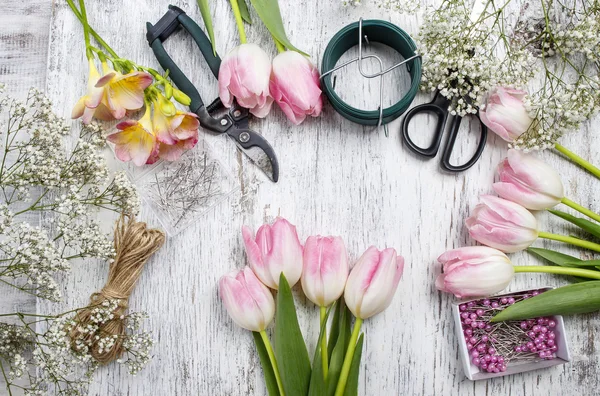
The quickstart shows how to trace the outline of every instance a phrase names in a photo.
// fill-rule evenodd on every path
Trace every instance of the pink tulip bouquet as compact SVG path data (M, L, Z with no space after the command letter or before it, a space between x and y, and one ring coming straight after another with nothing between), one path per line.
M516 272L541 272L566 275L579 278L597 280L577 285L569 285L518 303L502 312L501 320L506 320L596 311L600 309L600 259L584 260L551 250L529 247L539 238L550 239L600 253L600 244L582 237L553 234L539 230L536 218L529 210L545 210L573 224L593 238L600 238L600 215L565 197L564 187L558 173L547 164L534 156L512 149L498 167L499 181L492 186L500 197L484 195L466 222L469 233L475 240L486 246L465 247L449 251L437 258L442 266L442 272L436 280L436 286L439 290L452 293L461 298L487 296L499 292L508 286ZM550 262L554 266L513 266L506 253L514 253L525 249ZM562 203L593 220L578 217L551 208Z
M305 54L292 45L285 33L279 7L277 0L251 1L259 16L273 37L276 47L280 53L271 61L267 53L256 44L247 43L244 22L250 22L248 10L240 5L246 3L232 0L231 4L238 28L241 44L229 51L222 61L218 78L220 98L225 107L232 107L234 99L241 106L249 109L250 113L262 119L269 114L273 102L277 103L289 120L296 125L301 124L307 116L317 117L321 113L322 103L319 72ZM200 9L206 11L201 14L212 38L212 23L208 9L207 0L199 0Z
M295 227L283 218L279 218L271 225L266 224L260 227L255 235L249 227L243 227L242 233L249 266L226 274L219 280L219 290L224 306L235 323L252 332L263 369L266 385L270 396L296 395L326 396L356 395L364 335L360 333L363 321L385 310L391 303L403 272L404 260L391 248L380 251L374 247L368 248L349 271L348 255L343 240L339 237L309 236L303 246L300 242ZM307 298L319 307L320 331L318 342L311 361L298 321L291 289L299 281ZM275 323L273 331L275 342L273 347L265 330L274 319Z
M86 52L89 68L87 91L78 101L72 111L72 118L81 118L84 124L89 124L94 119L107 121L124 119L128 112L145 108L143 116L138 120L125 120L116 125L118 131L108 136L107 140L115 145L115 155L122 161L131 161L138 166L154 163L160 158L169 161L176 160L186 151L194 147L198 141L198 132L199 122L195 114L178 110L172 100L186 106L190 104L190 99L182 92L172 86L167 77L152 69L120 57L89 25L84 0L79 1L80 9L76 7L72 0L66 0L70 7L83 26ZM101 48L91 46L91 36L97 41ZM97 62L101 63L101 73L98 69Z

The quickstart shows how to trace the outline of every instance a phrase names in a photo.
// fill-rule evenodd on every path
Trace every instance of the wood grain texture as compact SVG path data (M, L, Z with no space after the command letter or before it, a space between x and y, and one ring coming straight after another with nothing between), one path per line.
M441 173L438 159L423 161L400 144L398 120L390 125L390 136L346 121L326 105L323 116L293 128L277 108L264 120L252 120L252 127L265 135L277 152L281 167L281 182L272 184L234 149L233 143L222 137L206 135L222 161L235 177L241 189L177 237L171 238L149 263L131 298L131 309L147 311L157 342L152 363L135 378L115 364L99 369L89 395L264 395L265 389L251 334L234 325L218 300L217 279L230 268L240 268L246 263L239 229L243 223L256 227L280 214L297 224L301 239L316 233L343 235L353 259L370 245L395 247L406 258L406 271L391 308L364 323L366 337L359 388L361 395L493 395L597 394L600 359L595 340L600 323L597 314L565 319L574 362L564 366L487 381L471 382L464 377L458 357L457 340L450 310L452 298L436 291L433 282L439 271L434 259L449 248L474 244L462 224L482 193L490 193L496 165L506 153L506 143L492 136L480 161L469 171L456 175ZM43 33L15 22L1 28L0 70L11 67L2 77L24 89L29 84L47 82L46 87L58 113L68 116L72 105L85 89L87 68L84 59L82 29L63 1L54 0L50 17L47 8L37 7L30 17L51 26L49 44L45 43ZM416 36L420 18L378 8L369 2L360 8L343 7L337 2L302 1L281 3L286 28L293 43L319 61L329 39L342 27L362 17L390 20ZM145 41L145 21L155 21L167 11L168 0L112 0L99 2L88 1L89 21L120 55L149 66L159 67ZM105 263L81 262L63 280L64 304L38 303L38 311L55 312L85 304L90 293L103 286L108 271ZM216 83L190 38L179 34L168 41L167 48L208 100L216 95ZM560 170L569 197L600 211L600 183L551 151L542 156ZM596 163L600 163L599 119L562 139L563 144ZM221 54L237 45L235 24L227 1L211 2L218 48ZM353 103L371 105L378 99L377 85L356 80L351 73L339 77L340 88ZM19 33L4 35L7 28L39 36L31 62L44 65L48 51L47 68L22 69L5 60L20 54ZM318 330L318 310L295 288L300 321L310 350L314 349ZM509 289L565 284L565 279L540 274L518 276ZM254 26L247 28L248 41L258 43L273 56L276 52L257 16L253 13ZM564 231L564 224L542 213L538 214L543 230ZM194 0L176 0L171 2L187 11L196 21L202 21ZM474 139L457 143L457 157L465 159L473 148ZM156 217L145 204L140 217L151 224L159 224ZM527 254L514 254L516 265L538 262ZM401 86L400 75L394 75L385 86L389 89ZM14 3L12 10L17 14L30 6ZM558 247L554 242L537 242L535 246ZM433 120L423 119L418 128L426 129ZM429 101L429 95L419 95L417 102Z

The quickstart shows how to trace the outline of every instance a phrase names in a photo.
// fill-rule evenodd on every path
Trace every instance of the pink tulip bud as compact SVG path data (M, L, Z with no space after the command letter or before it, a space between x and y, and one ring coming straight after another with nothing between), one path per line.
M285 51L276 56L273 61L270 82L270 93L291 122L297 125L303 122L307 115L315 117L320 115L322 108L322 102L320 84L320 76L317 69L306 57L295 51Z
M273 101L269 91L269 80L271 72L271 63L267 54L256 44L242 44L229 52L221 62L218 79L219 91L219 96L225 107L231 107L235 98L240 106L247 108L254 115L261 118L265 117L269 112Z
M242 231L247 256L250 266L262 282L269 287L277 290L281 272L285 276L291 288L300 280L303 264L303 248L298 238L296 227L283 218L279 218L271 225L265 224L259 228L255 237L249 227L243 226Z
M472 215L466 221L466 223L469 233L474 239L483 244L500 250L507 253L513 253L525 249L538 238L537 222L535 218L527 209L516 203L500 198L488 195L481 196L482 203L477 205Z
M438 258L439 263L443 265L443 273L439 275L436 281L436 287L442 291L452 293L459 298L487 296L498 292L506 288L513 278L514 270L512 263L506 255L496 249L480 246L473 246L451 250L445 253Z
M326 307L330 305L343 294L349 270L347 252L343 240L339 237L332 237L310 236L307 240L304 247L303 262L304 263L301 281L303 291L310 300L319 306Z
M366 319L380 313L390 305L402 275L404 266L404 260L392 247L381 251L372 245L363 254L352 269L347 281L344 296L346 304L356 318Z
M267 327L274 317L275 305L273 297L271 293L267 287L261 283L254 273L249 267L245 267L242 271L233 271L223 276L219 282L220 296L229 314L236 324L248 330L256 332L262 331Z
M512 201L532 210L542 210L554 207L561 202L564 197L564 187L559 175L554 169L543 161L532 155L528 155L516 150L512 149L508 151L508 157L501 162L498 167L498 172L501 180L493 185L494 189L501 197Z
M533 121L525 107L523 101L526 92L514 89L499 87L488 97L485 107L479 111L480 119L488 128L497 134L506 141L511 142L528 130Z

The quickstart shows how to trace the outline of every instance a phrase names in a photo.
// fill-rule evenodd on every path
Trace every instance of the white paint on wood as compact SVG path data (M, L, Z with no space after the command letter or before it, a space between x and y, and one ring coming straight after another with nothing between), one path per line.
M574 360L565 366L475 383L465 379L458 359L457 344L450 310L451 298L436 291L433 282L439 270L434 259L449 248L473 244L462 224L481 193L490 193L496 165L505 155L506 143L491 135L482 159L470 171L456 175L440 173L438 159L423 161L400 144L398 120L390 125L390 137L344 120L327 105L322 118L308 120L300 127L291 126L278 108L265 120L252 120L252 127L264 134L274 146L280 160L281 180L274 186L222 137L207 137L239 182L241 191L168 243L149 263L130 300L132 309L147 311L151 318L150 327L156 336L155 359L136 377L131 377L117 364L99 369L89 395L265 395L261 369L250 334L231 323L217 296L217 279L230 268L241 268L245 261L239 229L243 223L256 227L280 214L296 224L302 238L315 233L343 235L353 259L371 244L394 247L406 257L406 273L390 309L365 323L366 340L360 380L360 395L471 395L596 394L600 360L595 340L599 323L597 315L583 315L565 320ZM40 1L37 7L14 3L11 16L30 10L24 21L12 20L1 31L0 67L2 80L18 85L17 90L47 80L47 90L58 112L68 117L72 105L85 89L87 68L84 59L82 29L64 1L53 1L52 14ZM341 28L361 17L391 20L415 36L419 18L380 9L369 3L359 8L339 6L339 2L306 1L281 3L286 28L293 42L319 62L328 40ZM145 21L157 21L167 9L168 1L154 0L87 2L90 22L118 53L145 65L159 67L145 41ZM81 262L63 280L64 304L39 303L38 311L55 312L86 304L89 294L101 287L107 277L106 263ZM216 95L216 83L190 38L180 34L169 40L167 47L208 101ZM571 198L600 211L599 182L550 151L542 156L559 169ZM211 2L219 51L223 53L237 44L235 24L227 1ZM600 163L598 127L598 118L561 142L595 163ZM310 350L314 349L318 328L318 310L296 290L300 321ZM544 275L519 275L510 288L516 290L534 286L565 284L565 279ZM275 49L255 13L254 25L247 28L249 42L256 42L275 56ZM347 94L361 104L377 100L376 83L365 86L360 81ZM538 217L545 230L565 232L564 224L540 212ZM183 0L173 2L201 22L195 1ZM29 53L18 44L23 33L36 37ZM514 254L515 264L536 263L535 259L525 254ZM157 218L144 206L140 218L157 226ZM2 299L2 308L18 305L17 295ZM26 53L31 66L11 60ZM464 159L470 154L462 143L457 151ZM45 42L47 23L51 23L49 46ZM536 246L559 247L557 243L537 242ZM431 100L429 95L420 95L415 103ZM392 78L387 86L393 89L399 82ZM430 125L431 120L422 120L421 130ZM48 50L47 69L41 66Z

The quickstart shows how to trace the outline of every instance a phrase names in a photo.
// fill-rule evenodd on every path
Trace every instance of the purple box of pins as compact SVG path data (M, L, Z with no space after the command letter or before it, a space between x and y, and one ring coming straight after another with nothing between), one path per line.
M565 364L571 360L562 315L518 321L490 323L488 319L509 305L551 289L550 286L545 288L520 291L489 297L457 302L451 306L455 322L460 354L465 374L469 380L480 380L508 375Z

